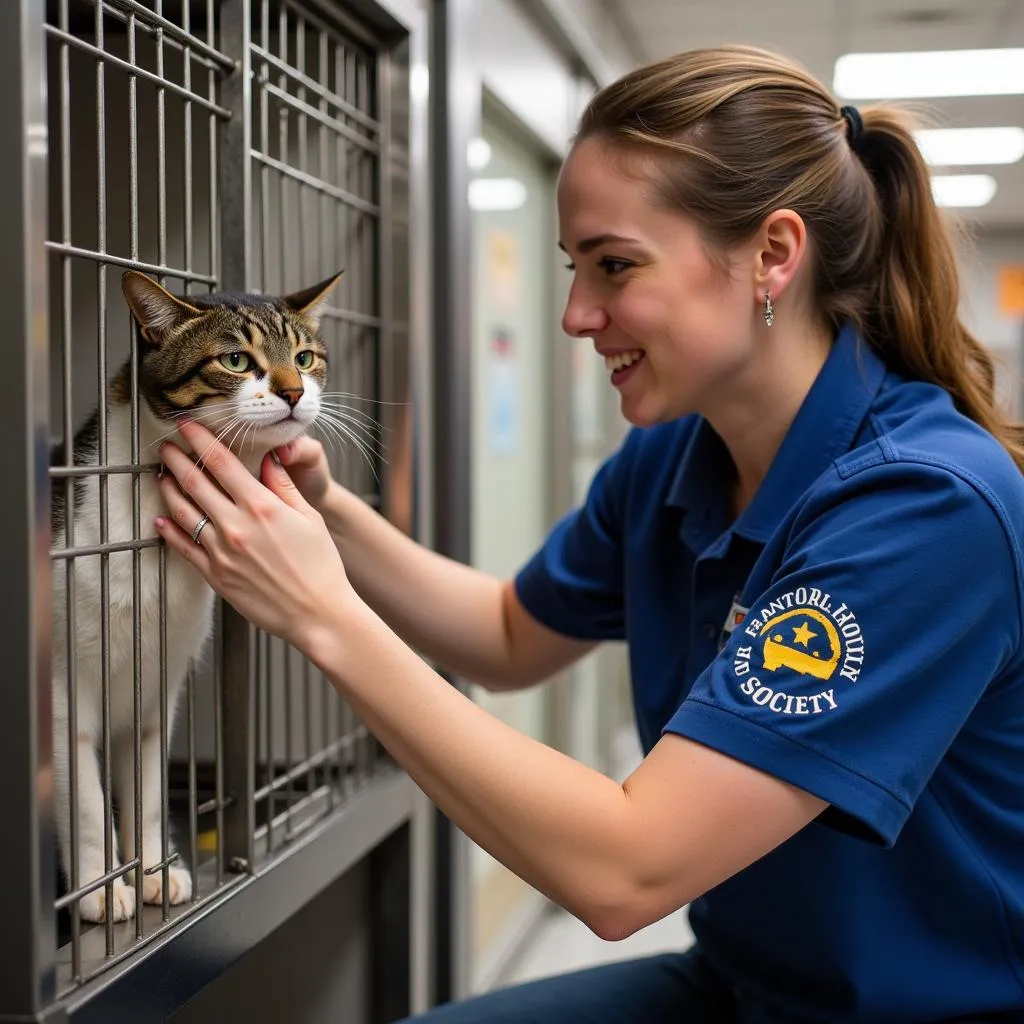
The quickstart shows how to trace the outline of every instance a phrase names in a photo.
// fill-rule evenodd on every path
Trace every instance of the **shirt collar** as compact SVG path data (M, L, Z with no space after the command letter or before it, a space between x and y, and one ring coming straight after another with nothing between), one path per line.
M822 368L800 408L754 498L731 527L732 532L758 542L765 543L794 502L835 459L849 450L886 374L886 367L876 353L860 339L853 328L846 325L839 333ZM699 419L669 489L666 504L687 510L684 534L702 526L717 535L726 530L728 489L735 473L726 446L707 421Z

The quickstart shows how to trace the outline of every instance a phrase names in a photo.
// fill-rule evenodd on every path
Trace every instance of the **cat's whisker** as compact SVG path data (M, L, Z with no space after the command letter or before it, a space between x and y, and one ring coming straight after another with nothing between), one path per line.
M329 403L321 403L320 408L329 412L343 415L353 423L357 423L364 427L378 432L382 434L388 433L388 429L379 421L346 405L333 405Z
M329 431L326 424L316 430L325 444L332 451L343 443L336 436L333 431Z
M242 426L245 422L243 417L241 415L233 417L232 421L225 427L219 436L221 437L225 436L229 430L234 431L231 440L233 443L234 437L237 433L238 428Z
M318 420L318 426L325 432L330 431L330 436L336 436L343 449L347 440L355 443L357 449L365 460L378 484L379 478L371 456L363 447L358 439L349 434L344 428L325 418L321 424Z
M249 441L249 436L248 438L249 431L243 432L242 442L240 450L243 450ZM254 439L258 426L260 425L254 422L249 425Z
M346 406L337 407L321 404L320 414L328 414L342 418L366 431L386 432L382 424L374 419L362 415Z
M235 425L243 418L238 415L234 415L228 420L226 424L217 431L217 435L218 439L222 437Z
M313 428L323 436L332 446L342 452L352 443L351 438L344 433L334 422L327 417L323 417L313 424Z
M182 483L183 490L187 488L196 471L205 470L205 462L208 455L218 442L216 438L202 452L197 455L194 467Z
M231 451L238 453L242 451L242 444L236 444L240 436L244 439L245 433L252 422L239 417L238 423L235 426L231 437L226 445Z
M354 444L367 463L367 464L379 485L379 479L372 456L375 454L386 466L387 462L382 453L372 452L368 448L367 444L354 433L347 425L328 416L322 417L324 424L329 425Z
M377 425L371 424L355 418L342 411L322 408L317 415L345 423L367 440L384 444L383 432Z
M378 436L378 429L374 426L357 419L342 411L329 409L321 409L319 415L327 419L346 424L353 430L369 441L381 444L385 443Z
M385 433L384 427L374 421L367 421L351 415L348 411L322 406L317 415L329 415L344 420L368 435L381 435Z
M345 402L339 401L325 401L321 395L320 402L321 405L331 409L339 409L347 411L360 418L380 426L380 422L368 413L352 406Z
M324 418L316 420L312 426L314 430L322 435L331 443L332 447L337 443L343 450L346 440L339 430L328 419Z
M219 419L215 422L209 422L202 424L212 431L218 440L222 438L238 419L237 414L233 414Z
M219 436L217 440L222 440L223 436L227 434L228 430L233 430L232 436L225 446L234 451L233 445L239 431L244 428L245 422L240 415L234 418L231 424L229 424Z
M177 433L179 429L177 425L166 433L158 437L150 444L146 448L155 448L163 441ZM194 415L193 418L207 426L216 425L214 421L204 422L200 415ZM210 410L211 414L215 412L220 411L220 407L216 407ZM231 419L234 414L229 411L226 414L226 418Z
M368 433L360 435L359 430L363 428L361 424L351 422L335 414L322 412L321 417L327 422L331 422L345 429L346 433L354 440L366 447L379 457L383 459L386 453L386 448L383 443Z
M205 469L205 455L215 446L212 444L205 449L203 453L198 456L192 468L181 484L182 490L186 491L196 472L201 471Z
M187 413L181 413L176 416L177 421L187 418L201 422L212 421L214 418L219 420L225 416L235 415L231 406L226 404L218 404L210 407L201 407L192 410Z
M329 421L325 418L314 423L313 427L324 436L327 441L333 446L338 443L343 448L346 440L339 430Z
M321 392L320 399L333 397L346 398L378 405L385 405L398 407L411 405L411 402L388 402L358 394L339 392Z
M208 420L204 422L221 422L227 418L235 419L239 414L233 407L227 407L223 410L226 415L219 416L216 420ZM200 420L202 422L201 417Z
M234 451L241 452L244 446L244 437L251 423L243 420L238 425L232 435L229 447Z

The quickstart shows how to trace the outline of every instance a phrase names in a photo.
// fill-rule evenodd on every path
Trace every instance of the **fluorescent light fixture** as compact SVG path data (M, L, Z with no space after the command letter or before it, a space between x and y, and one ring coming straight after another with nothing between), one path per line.
M1024 47L968 50L864 53L847 53L837 59L834 71L833 90L840 97L858 99L883 99L1024 94Z
M975 127L960 129L928 129L915 132L915 138L927 162L934 166L992 165L1014 163L1024 157L1024 127Z
M507 211L517 209L525 203L528 193L522 182L511 178L477 178L470 181L468 199L471 209L478 211Z
M937 204L942 207L981 207L990 202L996 191L996 181L991 175L969 174L967 175L933 175L931 179L933 196Z
M410 94L414 103L419 104L425 102L429 95L429 69L425 63L417 63L411 68L410 79Z
M470 168L474 170L481 170L486 167L490 161L492 153L491 147L487 141L482 138L474 138L469 142L467 152L467 161Z

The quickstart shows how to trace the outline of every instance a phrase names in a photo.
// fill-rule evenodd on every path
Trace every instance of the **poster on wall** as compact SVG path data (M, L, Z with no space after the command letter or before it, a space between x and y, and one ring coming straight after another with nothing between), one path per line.
M999 309L1001 314L1010 317L1024 319L1024 264L1007 264L999 267L998 276Z
M485 234L486 330L487 350L489 446L492 457L507 458L516 456L519 445L519 364L515 333L515 325L521 313L522 296L522 275L519 240L515 232L490 227Z
M497 456L506 457L515 455L518 447L519 420L518 375L515 341L509 328L499 326L492 329L490 340L489 365L489 431L491 453Z
M489 229L486 235L486 251L485 274L487 285L489 303L493 308L502 312L513 312L518 309L522 301L521 275L518 239L514 233L505 230Z

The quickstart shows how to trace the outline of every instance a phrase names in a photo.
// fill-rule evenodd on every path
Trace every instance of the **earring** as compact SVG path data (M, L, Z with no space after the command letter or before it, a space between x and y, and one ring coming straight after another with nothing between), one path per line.
M772 327L774 320L774 308L771 301L770 293L766 291L765 295L763 315L767 327Z

